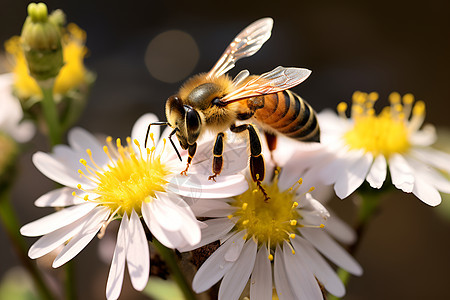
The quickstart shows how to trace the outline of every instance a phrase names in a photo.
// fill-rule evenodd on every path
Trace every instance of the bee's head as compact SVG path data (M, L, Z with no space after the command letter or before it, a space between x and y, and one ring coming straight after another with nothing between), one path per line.
M176 134L182 148L187 149L189 145L193 145L197 140L200 134L202 122L199 113L195 109L188 105L184 105L181 100L176 96L172 96L167 99L166 105L166 117L169 122L174 129L177 129Z

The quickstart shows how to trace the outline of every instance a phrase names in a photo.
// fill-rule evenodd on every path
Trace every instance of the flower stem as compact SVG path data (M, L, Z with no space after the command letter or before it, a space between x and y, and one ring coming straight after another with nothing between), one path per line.
M66 274L65 281L66 295L66 299L69 300L73 300L77 299L77 292L75 288L76 284L75 283L76 278L75 277L75 271L74 264L73 260L69 261L64 264L64 270Z
M0 220L22 264L29 272L34 280L40 299L54 299L42 276L35 263L27 257L27 246L19 231L19 222L10 201L10 194L8 188L0 187Z
M357 238L356 242L348 248L349 254L354 255L359 247L366 230L369 223L373 217L378 211L381 197L384 193L377 191L372 191L363 189L358 191L358 194L360 198L360 202L357 220L355 227ZM346 270L339 268L337 272L339 277L346 287L350 281L351 275ZM329 294L326 300L336 300L340 298L333 295Z
M157 250L160 255L168 266L171 272L171 275L181 290L186 300L196 300L194 293L191 288L190 284L188 283L179 266L176 260L173 250L166 247L160 243L157 239L153 238L153 245Z
M43 94L42 105L43 112L47 127L49 139L52 147L62 142L62 136L63 132L59 121L59 117L57 107L53 97L53 93L54 79L50 79L45 81L40 81L39 84L41 88Z

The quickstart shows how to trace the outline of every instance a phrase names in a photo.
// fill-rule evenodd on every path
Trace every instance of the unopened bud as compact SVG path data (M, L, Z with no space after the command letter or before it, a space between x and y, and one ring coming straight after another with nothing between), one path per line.
M28 64L29 72L36 80L41 81L56 77L63 65L63 55L61 41L61 27L65 21L64 14L59 10L53 12L49 17L45 3L31 3L28 7L28 15L23 26L21 37L23 50Z

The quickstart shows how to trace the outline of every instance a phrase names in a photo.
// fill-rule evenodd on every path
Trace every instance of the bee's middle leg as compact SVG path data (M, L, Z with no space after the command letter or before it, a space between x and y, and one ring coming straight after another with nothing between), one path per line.
M213 150L213 155L214 155L212 167L212 172L213 170L214 175L209 176L208 180L214 180L215 182L215 177L221 173L223 166L223 143L224 133L221 132L217 134L217 135Z
M269 198L265 190L260 183L264 180L265 174L265 166L264 159L262 153L262 149L260 140L258 135L253 125L249 124L245 124L237 126L233 124L230 128L231 131L237 133L248 130L251 156L250 157L250 170L253 181L258 185L258 187L264 195L266 202Z
M182 175L187 175L187 172L194 156L196 152L197 147L197 143L195 143L193 144L188 146L188 156L186 169L181 172Z

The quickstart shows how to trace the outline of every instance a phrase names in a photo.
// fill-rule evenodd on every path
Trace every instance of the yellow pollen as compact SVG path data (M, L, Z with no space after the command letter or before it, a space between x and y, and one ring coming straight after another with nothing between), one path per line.
M270 249L277 245L281 245L291 237L295 236L295 232L297 227L297 220L301 217L297 209L298 203L294 201L296 193L288 190L282 191L279 190L275 180L270 184L262 184L266 192L271 196L266 202L261 192L254 193L253 191L256 187L256 183L251 182L251 188L244 193L234 198L232 205L237 208L236 212L232 215L237 218L236 226L236 230L241 231L246 231L246 236L251 237L261 245L265 245Z
M376 115L373 105L378 98L378 94L374 93L367 94L360 92L355 92L353 96L352 115L355 126L345 133L344 138L348 146L352 149L361 149L376 156L381 154L387 157L395 153L404 153L408 151L410 147L409 137L412 130L408 120L411 112L412 101L414 100L412 95L408 94L403 97L403 105L401 95L395 92L390 94L389 99L391 105L382 109L381 113ZM411 120L416 119L420 126L423 121L422 117L419 119L415 116L424 114L424 106L423 102L417 102L413 109L413 116ZM337 109L340 115L341 109L339 104Z
M273 261L274 258L272 254L269 254L268 257L269 260L272 261Z
M293 233L288 236L292 239L293 239L297 236Z
M326 226L324 224L319 224L321 225L318 227L323 228Z
M102 148L109 158L110 162L101 168L96 164L88 148L87 151L91 158L92 166L83 159L80 159L80 163L86 168L86 174L79 170L80 175L95 183L96 187L85 191L100 195L97 199L91 200L108 207L118 215L123 216L125 212L130 216L133 209L140 215L142 202L148 202L155 197L155 192L165 192L166 178L170 173L166 166L159 161L159 156L150 155L146 157L137 156L133 149L130 138L126 138L127 145L123 146L120 139L116 140L116 148L111 144L111 152L107 145ZM112 143L112 137L108 137L105 142ZM141 150L138 141L134 141L135 145ZM81 184L77 184L78 189L82 190ZM88 196L84 196L84 200L89 201ZM147 150L150 154L152 154L152 150Z

